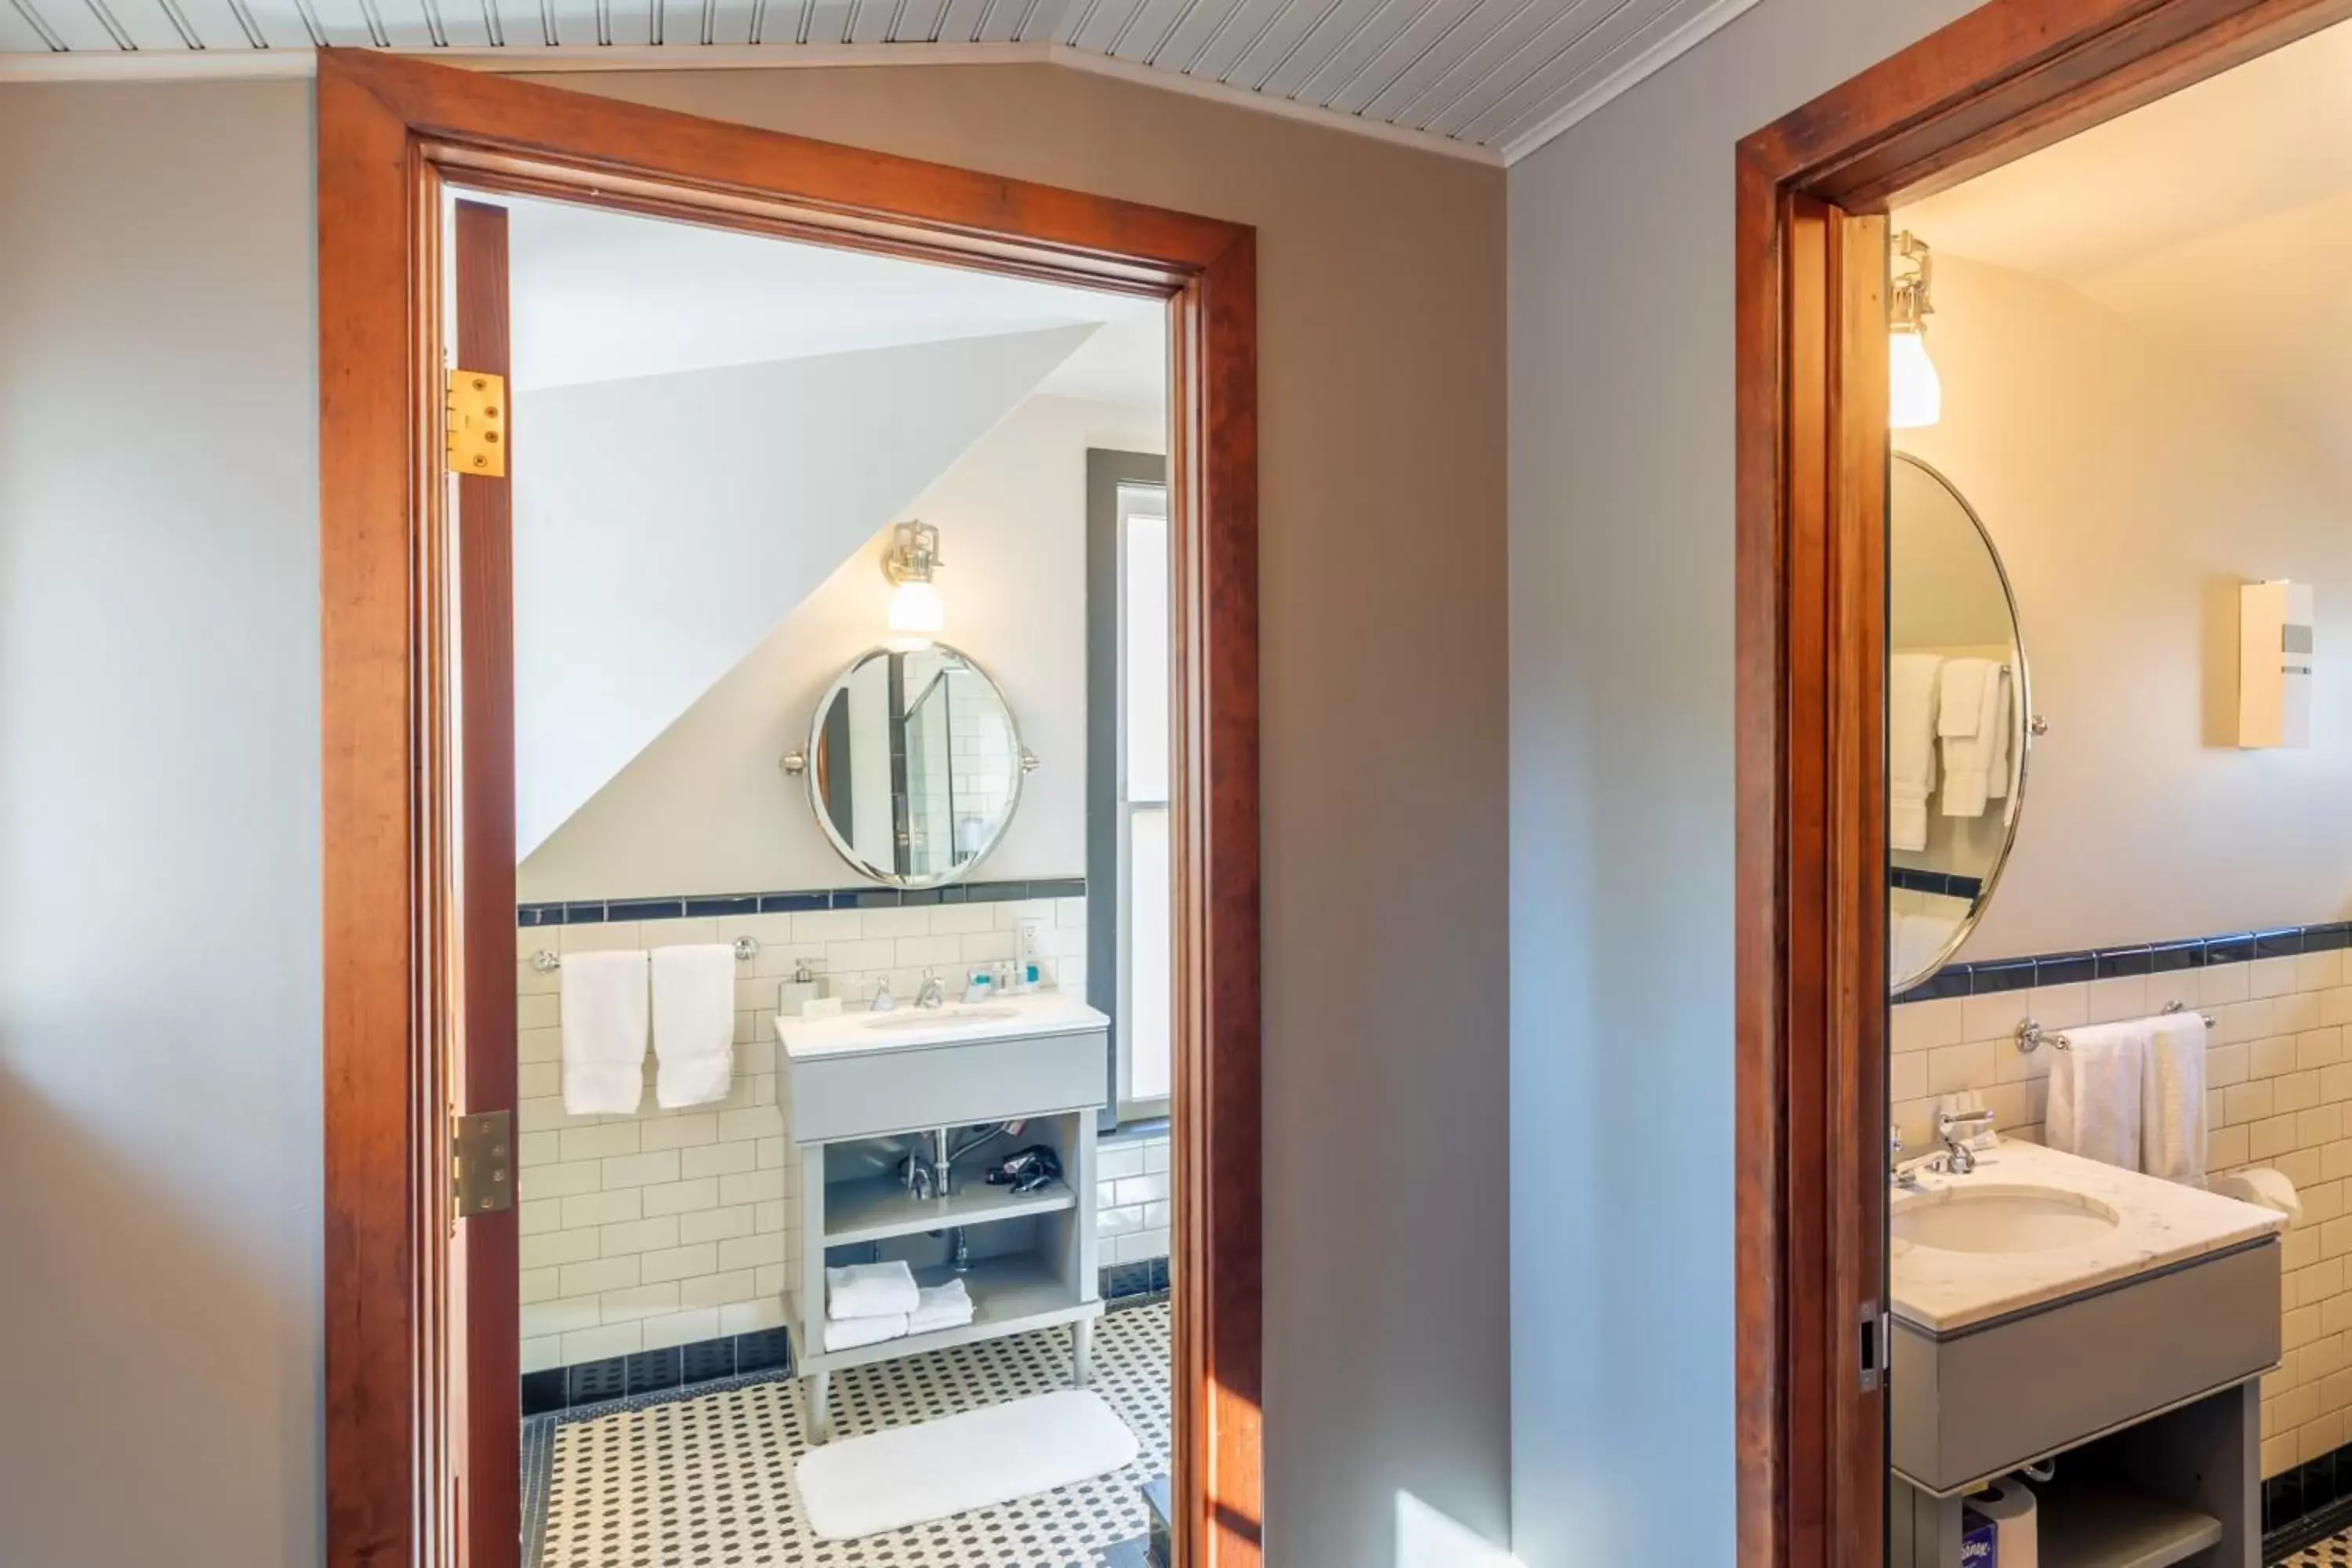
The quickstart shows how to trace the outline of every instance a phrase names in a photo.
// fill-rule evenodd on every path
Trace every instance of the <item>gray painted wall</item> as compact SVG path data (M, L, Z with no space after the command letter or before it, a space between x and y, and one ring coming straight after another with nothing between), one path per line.
M1529 1568L1653 1561L1726 1565L1733 1561L1733 152L1738 139L1969 8L1963 0L1769 0L1510 172L1511 1069L1514 1548Z
M0 1557L50 1568L171 1563L199 1568L291 1568L320 1560L320 1142L315 322L310 90L297 84L0 88L0 1336L10 1347L0 1424Z

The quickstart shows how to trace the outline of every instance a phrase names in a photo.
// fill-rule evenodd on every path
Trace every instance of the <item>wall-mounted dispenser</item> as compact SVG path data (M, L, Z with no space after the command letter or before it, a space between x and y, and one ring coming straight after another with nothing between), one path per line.
M2310 713L2314 673L2313 590L2309 584L2277 581L2242 585L2238 744L2242 748L2306 747L2310 744Z

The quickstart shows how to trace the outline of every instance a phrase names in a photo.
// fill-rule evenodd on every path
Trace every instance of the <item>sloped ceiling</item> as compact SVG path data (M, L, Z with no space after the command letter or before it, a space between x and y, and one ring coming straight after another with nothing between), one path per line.
M1895 217L1941 250L2062 281L2208 367L2328 450L2348 476L2352 468L2352 291L2344 287L2345 257L2352 256L2352 25L2339 25L1895 213Z
M1534 149L1744 11L1757 0L0 0L0 50L28 59L55 55L102 61L202 55L213 68L302 54L322 45L382 47L454 58L472 52L513 69L550 69L557 58L653 50L688 64L856 58L859 63L1040 59L1118 75L1502 163Z
M749 652L802 600L1076 351L1095 329L1082 325L516 392L514 446L518 854L524 857Z

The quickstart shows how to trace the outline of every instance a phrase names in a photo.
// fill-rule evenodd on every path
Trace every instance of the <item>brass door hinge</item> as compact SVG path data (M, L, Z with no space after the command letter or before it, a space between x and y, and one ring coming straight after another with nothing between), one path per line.
M514 1199L511 1113L504 1110L454 1117L451 1154L453 1197L459 1218L511 1209Z
M460 369L452 370L448 374L446 405L447 425L446 438L447 462L452 472L477 477L500 478L506 476L506 399L504 377L489 373Z

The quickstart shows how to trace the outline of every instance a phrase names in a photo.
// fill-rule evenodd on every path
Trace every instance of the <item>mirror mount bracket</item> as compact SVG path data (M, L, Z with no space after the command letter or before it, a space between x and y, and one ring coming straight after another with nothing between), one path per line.
M807 757L804 752L796 750L784 755L780 761L782 771L787 775L799 776L805 773L807 765Z

